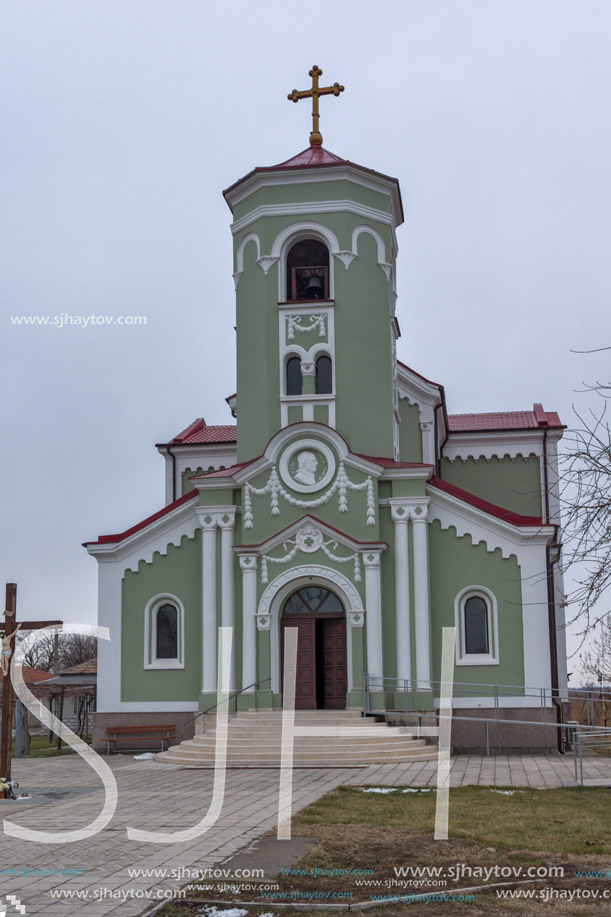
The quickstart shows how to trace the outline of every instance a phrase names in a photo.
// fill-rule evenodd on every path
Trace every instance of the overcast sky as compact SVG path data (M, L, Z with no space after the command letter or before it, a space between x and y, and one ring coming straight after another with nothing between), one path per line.
M235 391L231 217L220 192L252 168L281 162L308 145L309 103L289 104L286 94L309 85L308 71L315 62L324 70L323 80L346 85L342 97L321 100L323 145L337 154L400 179L407 220L399 232L399 358L446 387L449 412L527 409L539 400L571 426L573 401L586 410L593 397L576 393L584 380L609 379L609 354L575 355L569 351L610 344L611 158L611 4L604 0L391 0L376 6L368 0L337 0L301 8L278 2L216 4L193 0L4 0L0 13L3 142L1 146L2 436L0 583L18 581L19 617L96 621L96 565L80 545L102 533L121 531L164 505L163 461L152 444L166 441L200 415L209 423L231 423L224 397ZM146 327L28 327L12 325L10 315L145 315Z

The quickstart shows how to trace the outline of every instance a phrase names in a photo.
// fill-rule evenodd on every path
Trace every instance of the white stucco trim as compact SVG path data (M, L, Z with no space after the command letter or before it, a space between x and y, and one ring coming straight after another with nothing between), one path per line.
M456 665L469 665L482 666L499 665L498 607L495 595L486 587L475 585L466 587L459 592L455 599L455 624L457 637L456 642ZM472 597L483 597L487 610L487 624L489 648L491 652L484 654L470 654L466 652L465 602Z
M316 214L342 212L348 212L364 219L375 220L389 226L393 224L392 216L387 212L349 200L334 200L280 204L260 205L231 224L231 231L234 236L260 219L266 217L291 216L300 216L308 214Z
M240 203L261 186L314 184L318 182L339 181L346 180L385 195L390 198L392 212L388 215L392 221L393 230L403 221L400 195L398 183L378 173L374 174L353 167L349 164L340 164L322 169L302 167L297 170L276 168L272 171L256 172L235 185L225 196L230 207ZM307 202L308 209L312 213L312 204Z
M176 496L181 497L182 475L190 468L194 475L199 467L206 471L232 467L237 461L237 443L188 444L190 445L170 444L169 448L164 445L156 447L165 460L165 501L167 506L174 499L173 492L173 474L175 469L176 477ZM191 482L192 487L196 486Z
M377 245L378 259L379 264L384 270L387 280L390 280L390 271L388 270L391 266L386 252L386 245L379 232L372 227L366 224L361 224L354 229L352 235L352 253L358 257L358 239L361 234L367 234L374 238Z
M353 688L352 657L352 640L350 614L354 612L365 614L359 592L351 581L341 573L323 565L302 565L283 572L268 585L259 602L257 613L257 617L271 618L270 630L271 689L273 693L281 693L280 674L280 625L281 613L284 602L292 593L301 587L316 584L325 585L338 595L344 606L346 618L347 687L350 692Z
M184 606L178 597L169 593L161 593L151 598L147 603L144 610L144 669L184 669L184 639L185 621ZM177 636L178 656L174 658L161 659L157 658L156 636L156 615L163 604L170 604L176 606L177 612Z
M470 458L477 459L482 458L489 460L494 457L501 458L506 456L513 458L520 456L527 459L530 455L543 456L543 430L539 428L529 430L481 431L451 432L443 450L443 456L451 461ZM561 437L561 431L548 430L548 448L556 444Z

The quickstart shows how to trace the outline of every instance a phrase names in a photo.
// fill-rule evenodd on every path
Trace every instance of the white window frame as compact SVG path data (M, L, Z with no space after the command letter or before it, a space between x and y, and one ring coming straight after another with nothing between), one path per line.
M455 623L457 636L456 645L456 666L482 666L499 664L498 613L496 597L488 588L477 585L472 585L461 590L455 598ZM468 599L474 597L482 598L486 602L489 652L480 654L466 653L466 644L465 606Z
M174 595L168 593L157 595L150 599L145 608L144 633L144 669L184 669L184 608L182 602ZM157 636L156 617L160 608L167 604L175 605L177 612L177 626L178 630L177 637L178 657L158 659L156 641Z

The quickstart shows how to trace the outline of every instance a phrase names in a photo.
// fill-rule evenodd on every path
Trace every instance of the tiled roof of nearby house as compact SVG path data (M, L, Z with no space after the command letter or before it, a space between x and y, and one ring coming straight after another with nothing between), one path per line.
M26 684L37 683L48 679L52 677L52 674L34 667L23 666L22 671L24 681Z
M97 674L97 658L93 658L81 663L64 670L59 674L63 675Z
M437 477L433 477L429 482L430 485L486 513L514 525L522 527L527 526L542 526L542 517L524 516L488 502L448 482Z
M198 418L185 429L171 440L167 445L186 445L210 443L232 443L237 441L237 429L235 425L224 425L208 426L203 418Z
M545 412L541 404L535 404L532 410L524 411L460 414L449 415L448 419L450 432L501 431L552 428L564 428L556 412Z

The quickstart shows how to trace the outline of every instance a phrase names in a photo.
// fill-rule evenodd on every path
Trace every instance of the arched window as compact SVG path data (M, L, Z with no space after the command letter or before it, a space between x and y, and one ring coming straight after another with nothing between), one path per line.
M301 361L299 357L295 356L290 356L286 363L286 395L301 395L303 390L303 381L301 367Z
M296 243L290 249L287 256L287 290L286 295L288 301L305 300L326 300L329 296L329 252L325 244L315 239L307 239Z
M156 629L156 659L176 659L178 655L178 612L176 606L169 604L164 604L157 609L155 625Z
M465 650L467 654L489 654L488 607L484 598L480 596L471 596L466 601L464 607L464 618Z
M456 665L499 665L499 632L497 602L495 595L487 588L482 586L468 586L456 596L455 603L456 649Z
M322 355L317 358L316 363L315 388L317 394L332 394L332 363L331 358L327 355Z
M324 586L308 586L297 591L288 599L284 606L283 613L288 614L337 614L344 613L344 606L337 596Z
M178 598L170 594L154 596L147 604L145 610L144 643L144 669L167 669L184 668L184 607Z

